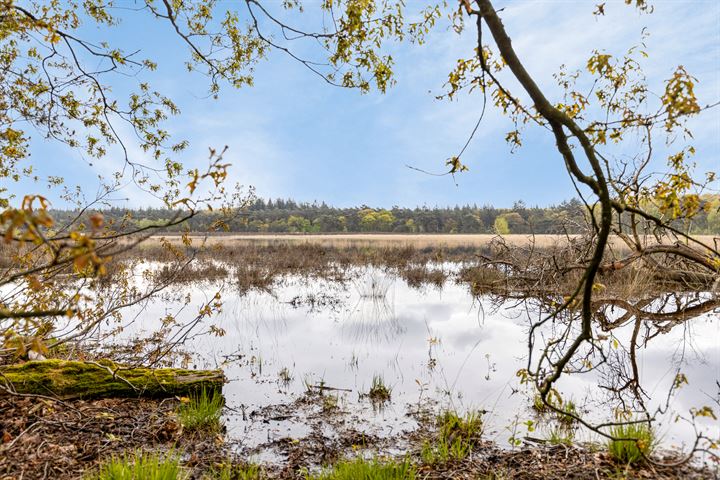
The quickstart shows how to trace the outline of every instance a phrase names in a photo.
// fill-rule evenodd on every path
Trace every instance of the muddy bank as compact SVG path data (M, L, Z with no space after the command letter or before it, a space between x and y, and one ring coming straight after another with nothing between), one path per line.
M191 433L184 431L176 415L177 400L139 400L129 399L61 402L35 397L0 397L0 479L72 479L81 478L110 456L137 450L160 452L176 452L189 479L208 479L213 466L228 462L240 465L259 458L258 453L267 452L257 478L280 479L305 479L307 473L332 464L344 457L361 455L366 456L407 458L413 466L416 478L429 479L501 478L506 479L602 479L606 478L701 479L718 478L716 471L689 465L670 467L645 464L631 467L614 463L602 446L578 446L539 444L528 441L515 449L504 449L478 438L464 458L429 463L423 451L431 438L436 438L437 428L426 410L413 412L419 428L406 431L398 431L394 437L381 438L356 430L356 423L337 406L328 404L327 395L309 394L292 403L249 412L259 423L270 426L273 418L294 417L309 424L310 433L302 438L280 438L249 450L244 449L242 442L228 442L223 434ZM657 454L657 462L672 462L672 454Z

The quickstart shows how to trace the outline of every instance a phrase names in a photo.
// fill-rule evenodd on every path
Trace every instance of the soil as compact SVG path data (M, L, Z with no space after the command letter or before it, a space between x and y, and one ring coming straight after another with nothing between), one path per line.
M264 471L269 479L302 479L305 471L318 469L350 454L400 455L399 450L406 450L418 466L418 479L475 479L480 478L553 480L558 479L590 480L605 479L719 479L717 471L686 464L674 467L642 466L631 468L615 464L602 450L584 446L545 445L528 443L518 449L510 450L481 441L465 460L427 466L419 460L419 445L430 435L433 427L423 420L425 415L416 415L419 428L400 432L394 437L382 437L356 430L357 422L346 416L340 407L329 406L322 394L307 394L291 404L279 405L251 412L254 421L267 422L273 419L294 417L310 426L310 433L302 439L280 438L249 450L225 440L223 436L184 432L175 416L176 400L118 399L58 401L34 396L0 398L0 479L78 479L107 457L137 450L179 452L191 479L200 479L213 465L230 460L242 464L253 453L272 451L274 455ZM672 462L671 454L661 461Z

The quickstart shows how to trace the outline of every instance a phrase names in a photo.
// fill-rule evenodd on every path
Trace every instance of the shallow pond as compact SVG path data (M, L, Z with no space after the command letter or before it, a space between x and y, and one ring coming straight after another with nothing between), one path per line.
M160 319L170 314L190 322L200 306L220 290L223 304L221 313L197 326L183 346L191 352L191 367L224 369L229 380L224 390L227 400L226 424L229 436L245 449L283 438L300 439L314 428L304 422L306 412L285 409L280 413L271 406L292 405L311 385L324 387L326 394L337 398L339 409L355 430L387 438L415 427L415 420L407 414L419 405L488 411L484 417L486 438L510 447L510 438L544 437L550 424L539 420L532 406L534 392L521 383L515 372L526 367L529 312L521 302L472 296L467 286L448 281L443 287L410 288L402 279L374 268L363 268L353 280L342 283L299 277L286 277L269 292L251 291L241 296L230 284L206 282L172 288L175 295L155 301L134 312L125 312L125 319L137 319L122 335L123 339L156 331ZM638 365L652 405L664 401L679 364L690 384L678 391L658 431L665 447L680 447L695 438L690 424L670 421L676 413L688 415L689 410L717 400L720 371L720 324L717 313L708 313L654 338L640 354ZM590 419L607 420L614 418L593 374L566 376L558 385L565 399L571 399ZM392 389L391 401L380 408L364 397L376 376ZM716 421L701 419L700 425L713 437L719 436ZM594 436L579 430L575 440L594 440ZM211 324L225 332L221 337L207 333ZM182 309L184 294L191 294L192 302ZM538 422L528 428L527 420Z

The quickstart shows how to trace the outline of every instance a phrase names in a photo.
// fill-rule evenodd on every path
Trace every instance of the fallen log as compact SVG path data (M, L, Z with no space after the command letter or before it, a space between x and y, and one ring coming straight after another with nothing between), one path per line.
M144 397L159 398L177 396L186 396L204 390L208 392L221 391L225 378L221 370L194 370L167 368L158 369L125 367L108 361L93 362L54 360L31 361L0 367L0 396L14 393L47 395L62 399L128 397Z

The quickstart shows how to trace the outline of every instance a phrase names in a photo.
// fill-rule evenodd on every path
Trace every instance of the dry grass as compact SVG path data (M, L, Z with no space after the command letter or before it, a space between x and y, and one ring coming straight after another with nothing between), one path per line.
M163 265L155 274L155 279L162 283L188 284L203 280L210 281L221 280L228 276L229 270L223 266L208 262L194 264L192 263L182 268L173 268L167 265Z
M206 279L218 280L232 275L241 294L252 290L270 291L276 281L287 275L294 275L338 281L350 280L358 272L357 267L374 267L403 278L411 287L418 288L428 285L441 287L450 276L469 286L474 294L522 291L529 295L567 294L575 289L583 273L583 268L592 251L592 243L583 238L556 236L542 236L436 235L258 235L248 236L228 235L209 237L203 249L187 248L171 239L174 248L170 249L157 238L153 238L116 260L141 259L167 261L173 258L172 250L186 258L193 254L197 258L188 274L180 273L177 281ZM677 282L667 281L661 271L653 272L642 262L631 263L628 268L615 269L614 263L628 254L615 244L607 253L599 279L598 292L624 298L635 298L650 291L664 291L677 288ZM461 264L459 275L449 274L444 268L445 263Z
M396 248L400 247L425 248L483 247L488 245L498 236L487 234L263 234L246 235L232 234L211 236L208 241L209 245L222 244L226 249L250 244L267 246L271 245L288 244L296 245L305 244L336 248L389 247ZM535 243L540 248L550 247L559 242L567 242L567 237L560 235L540 235L535 237ZM507 235L503 237L509 245L527 246L533 241L532 235ZM165 236L170 240L180 242L180 237ZM159 237L152 237L148 242L158 241Z
M238 245L247 245L310 244L325 247L347 248L352 247L410 247L418 249L427 248L487 247L494 241L500 238L510 246L527 247L533 245L537 248L544 249L564 245L569 241L581 239L582 235L537 235L513 234L501 236L489 234L368 234L229 234L213 235L208 238L208 245L221 245L226 248L232 248ZM720 242L720 237L711 235L699 235L693 237L709 245ZM160 238L165 238L173 242L180 242L180 237L171 235L152 237L145 243L158 242ZM624 244L616 237L611 237L610 245L616 248L622 248ZM648 243L653 244L652 238ZM204 238L197 235L197 239Z

